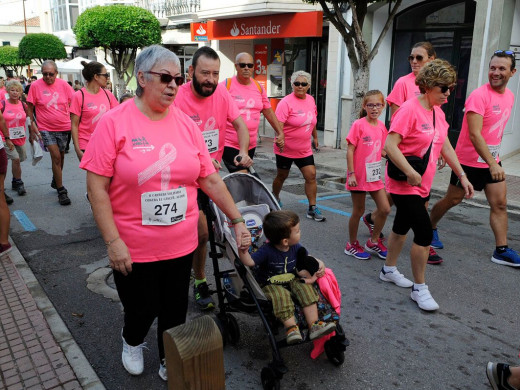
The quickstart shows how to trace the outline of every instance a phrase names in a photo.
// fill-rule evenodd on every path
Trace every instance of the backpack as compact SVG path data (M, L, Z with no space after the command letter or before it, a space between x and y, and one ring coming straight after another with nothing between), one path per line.
M84 103L84 95L83 88L82 88L78 91L80 91L82 96L81 111L78 123L78 126L80 122L81 123L82 114ZM108 94L104 88L101 88L104 92L108 100L109 104L109 109L111 103Z
M250 80L252 80L257 87L258 91L259 89L260 94L263 94L263 89L261 85L260 85L258 81L253 78L250 78ZM228 91L230 90L232 81L232 78L227 78L226 81L226 87Z

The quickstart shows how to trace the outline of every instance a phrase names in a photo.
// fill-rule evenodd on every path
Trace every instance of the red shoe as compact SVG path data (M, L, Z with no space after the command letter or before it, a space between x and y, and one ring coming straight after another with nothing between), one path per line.
M430 246L429 256L427 262L429 264L435 264L433 265L439 264L443 262L443 260L436 252L433 247Z

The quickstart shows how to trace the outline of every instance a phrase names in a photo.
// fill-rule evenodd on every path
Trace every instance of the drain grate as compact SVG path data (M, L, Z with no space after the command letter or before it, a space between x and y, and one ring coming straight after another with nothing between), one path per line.
M297 195L305 195L305 184L294 184L290 185L287 185L282 187L282 191L284 191ZM331 192L331 189L321 186L317 185L317 190L318 194Z

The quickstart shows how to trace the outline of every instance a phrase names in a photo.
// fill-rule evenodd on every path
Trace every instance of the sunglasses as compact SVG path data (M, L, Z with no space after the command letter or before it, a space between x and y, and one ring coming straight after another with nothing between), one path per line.
M110 76L110 74L108 73L99 73L96 75L107 77L105 78L109 78Z
M56 74L54 73L46 72L41 74L45 77L52 77Z
M436 85L440 88L441 92L441 93L445 93L449 90L451 94L454 91L455 87L454 85L450 86L442 85Z
M410 62L414 60L415 59L419 62L423 61L424 57L425 56L419 55L415 55L417 56L410 55L408 58L408 59Z
M515 52L510 50L498 50L493 53L496 55L504 54L506 55L514 57L515 56Z
M378 108L382 108L384 105L380 103L374 104L368 103L370 104L366 104L366 107L370 109Z
M155 75L160 76L160 82L164 84L169 84L173 79L178 87L179 86L182 85L185 81L184 76L173 76L169 74L149 71L145 73L147 73Z
M301 87L305 87L309 85L307 82L298 82L296 81L292 84L297 87L303 86Z
M241 68L245 68L247 65L247 68L251 69L255 66L254 65L253 63L238 63L239 67Z

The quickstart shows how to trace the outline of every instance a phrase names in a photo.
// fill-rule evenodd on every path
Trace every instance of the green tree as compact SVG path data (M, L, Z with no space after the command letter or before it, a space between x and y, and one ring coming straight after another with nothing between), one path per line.
M31 60L23 59L19 57L19 50L17 47L9 46L0 46L0 65L4 70L6 74L12 71L18 76L21 76L23 67L29 65L31 62Z
M67 57L64 44L59 38L51 34L41 33L32 33L23 37L19 44L19 57L25 60L33 60L41 66L42 62L46 60L52 60L63 59Z
M161 43L161 33L159 21L151 12L139 7L115 4L106 6L96 6L88 9L79 16L73 30L75 34L78 45L83 48L92 48L103 47L105 54L105 62L113 66L117 74L117 79L114 84L118 95L124 93L127 84L133 76L133 72L136 53L139 48Z
M403 0L358 0L338 1L316 0L302 0L305 2L314 4L319 3L323 9L324 15L334 26L340 33L346 46L348 55L352 70L354 79L353 93L354 97L354 102L351 113L350 124L356 120L362 104L362 98L369 88L370 63L376 55L381 44ZM369 5L377 3L387 3L390 1L389 10L385 24L380 34L371 50L363 36L363 27L368 10Z

